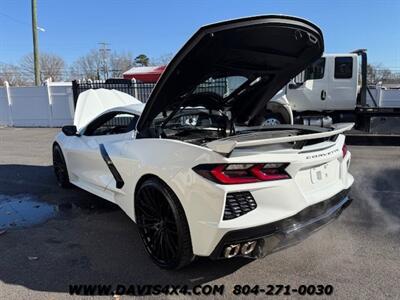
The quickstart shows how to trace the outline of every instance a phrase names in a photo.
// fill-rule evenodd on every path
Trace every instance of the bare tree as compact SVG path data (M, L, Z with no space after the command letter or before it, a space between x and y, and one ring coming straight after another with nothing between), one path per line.
M72 65L70 71L70 75L71 79L86 79L97 80L106 79L110 76L114 78L122 77L123 73L135 65L134 61L133 56L130 52L124 53L119 53L115 52L105 57L103 53L99 50L93 49L87 54L77 59Z
M377 72L376 67L375 65L368 64L367 67L367 82L371 84L376 83Z
M389 83L391 80L393 76L392 71L386 68L382 68L377 70L377 81L380 81L385 83Z
M27 83L18 66L11 64L1 64L0 67L0 85L4 85L5 81L6 81L12 86L25 86Z
M103 64L103 60L99 51L95 49L91 49L89 53L77 59L72 65L71 70L71 74L70 76L74 79L78 79L80 78L85 79L98 80L105 77Z
M152 58L150 61L150 64L156 66L160 66L169 64L169 63L172 59L174 56L174 54L173 53L169 53L160 56L156 58Z
M375 84L379 82L386 83L399 83L400 81L400 74L395 72L393 72L388 68L384 67L380 64L376 64L374 65L368 64L367 67L367 79L368 83Z
M111 54L110 59L110 68L113 79L114 78L122 77L123 73L131 68L135 65L133 57L131 53L130 52L124 53L119 53L115 52Z
M48 78L50 78L54 81L60 81L64 79L65 75L64 68L65 70L65 63L63 59L59 56L54 54L45 53L41 53L39 60L40 64L40 70L41 70L40 74L42 82ZM19 67L22 73L26 79L26 81L33 81L34 75L34 63L33 54L28 54L22 58Z

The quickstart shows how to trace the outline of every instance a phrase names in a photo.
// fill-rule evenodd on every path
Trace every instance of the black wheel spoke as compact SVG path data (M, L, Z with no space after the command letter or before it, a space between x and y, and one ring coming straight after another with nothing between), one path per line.
M161 229L159 237L160 253L162 255L160 255L163 260L166 258L165 247L164 234Z
M145 216L147 221L154 220L159 220L158 213L155 211L154 211L152 207L146 205L146 203L141 204L143 205L138 206L138 208Z
M147 207L153 211L157 216L160 216L160 211L158 206L156 202L156 201L148 190L149 189L145 189L143 190L143 194L145 201L146 202L142 204Z
M154 249L156 253L160 256L161 256L160 254L161 250L160 237L160 232L158 229L154 235Z
M167 218L165 221L166 225L171 229L174 228L172 229L176 229L176 223L174 219L172 218Z
M177 249L176 248L176 244L173 243L170 236L168 232L166 230L165 235L165 237L166 247L171 254L174 255L174 253L175 253Z
M142 223L137 225L140 226L138 227L154 230L156 230L156 228L159 223L152 223L146 224Z
M178 235L176 222L174 213L165 195L157 188L150 186L146 186L139 190L137 197L137 203L136 208L138 228L146 248L152 257L158 262L162 264L169 264L175 260L178 249Z

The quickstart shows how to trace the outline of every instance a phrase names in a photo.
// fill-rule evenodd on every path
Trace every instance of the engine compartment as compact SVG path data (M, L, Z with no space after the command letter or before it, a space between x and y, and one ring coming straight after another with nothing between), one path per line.
M174 139L197 145L204 145L210 142L218 140L225 141L233 141L242 142L254 140L268 139L303 135L313 133L329 131L329 128L325 128L301 125L288 125L262 126L239 126L233 123L227 117L218 116L217 122L211 122L205 126L197 126L199 119L196 120L193 116L184 115L186 116L173 126L165 128L162 133L162 138ZM300 148L301 146L324 142L327 138L306 141L301 143L297 142ZM333 140L337 137L333 136L328 139ZM297 143L292 143L292 147ZM209 120L213 119L208 116Z
M196 131L182 131L175 133L170 133L172 134L166 138L173 139L174 139L190 143L197 145L202 145L212 141L217 140L224 137L225 136L222 136L220 132L215 131L203 130L200 130Z
M203 145L218 140L234 140L238 142L274 138L294 136L326 131L330 129L326 128L300 125L286 125L263 126L252 121L251 125L245 124L238 124L236 121L223 97L214 93L206 92L189 95L183 102L184 105L161 115L156 120L154 124L154 136L169 139L174 139L197 145Z

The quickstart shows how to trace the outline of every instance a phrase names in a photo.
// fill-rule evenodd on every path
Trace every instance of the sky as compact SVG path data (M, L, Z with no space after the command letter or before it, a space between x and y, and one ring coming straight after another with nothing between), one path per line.
M44 28L45 32L39 31L39 41L40 51L57 54L70 63L90 50L100 48L99 42L109 43L108 48L120 52L130 52L135 56L144 52L150 59L177 52L187 39L202 25L229 19L260 14L286 14L305 18L317 24L323 30L325 42L325 53L344 53L361 48L368 49L369 62L400 71L400 0L375 1L361 0L332 0L328 1L318 0L299 0L295 1L275 0L158 0L38 0L38 26ZM0 0L0 63L18 63L23 55L32 52L31 7L31 0Z

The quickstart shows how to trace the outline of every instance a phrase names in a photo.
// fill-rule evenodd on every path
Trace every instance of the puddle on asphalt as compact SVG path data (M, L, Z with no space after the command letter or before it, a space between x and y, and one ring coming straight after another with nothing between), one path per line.
M42 223L56 215L57 211L57 207L42 201L31 195L24 194L18 195L4 195L0 194L0 230L7 229L28 227L34 225Z
M0 193L0 230L18 228L23 228L42 223L56 216L64 216L68 215L72 212L80 214L100 214L107 213L119 210L118 206L107 201L91 195L77 199L62 199L62 197L58 197L59 204L52 204L48 202L53 202L54 195L47 196L46 195L39 197L29 194L5 195Z

